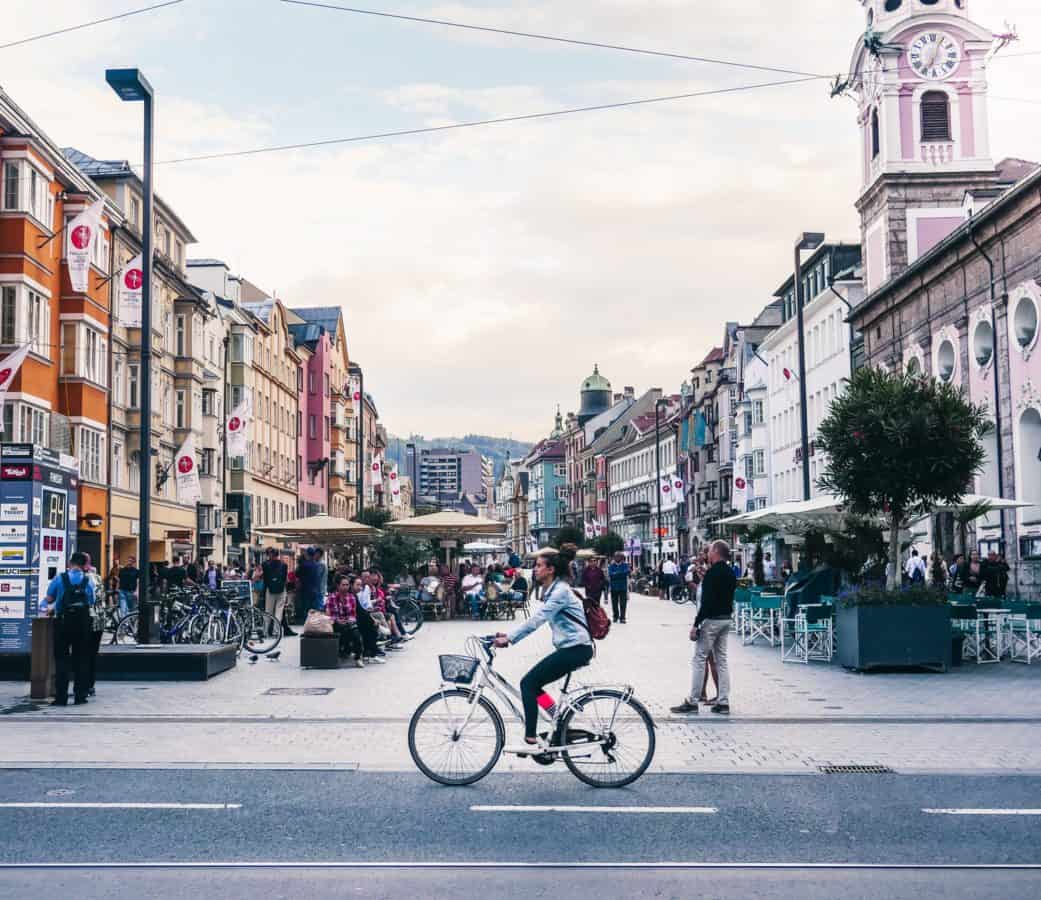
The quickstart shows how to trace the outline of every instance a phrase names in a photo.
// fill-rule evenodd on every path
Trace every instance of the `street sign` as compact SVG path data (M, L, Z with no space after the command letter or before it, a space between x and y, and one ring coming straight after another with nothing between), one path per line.
M238 511L224 511L222 514L222 527L226 529L235 529L239 527L239 515Z

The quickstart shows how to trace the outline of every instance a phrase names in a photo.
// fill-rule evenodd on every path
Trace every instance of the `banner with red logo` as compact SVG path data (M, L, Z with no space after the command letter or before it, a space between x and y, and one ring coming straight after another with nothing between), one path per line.
M745 478L739 475L735 475L733 481L732 498L731 496L732 507L740 513L744 513L746 510L748 493L748 484Z
M361 381L360 376L354 375L349 377L347 384L347 396L354 402L359 402L361 399Z
M663 474L660 479L659 487L661 498L661 510L670 510L675 507L676 503L674 495L673 480L673 476Z
M185 503L197 503L202 497L201 486L193 437L190 434L175 456L174 463L176 483L176 490L178 502Z
M66 235L66 257L72 289L80 293L88 291L90 263L94 243L101 229L101 218L104 208L104 199L99 199L68 223Z
M383 477L383 458L380 453L374 456L370 466L370 483L374 486L379 486L382 491Z
M117 318L124 327L141 327L142 321L143 275L143 256L138 253L118 274L116 280L117 302Z
M29 351L28 344L16 350L0 361L0 432L3 427L3 408L7 393L12 383Z
M401 506L401 501L400 480L398 470L398 466L395 462L391 467L388 477L390 485L391 502L395 506Z
M230 458L247 456L248 426L252 418L251 397L247 396L231 410L226 420L226 439L227 455Z

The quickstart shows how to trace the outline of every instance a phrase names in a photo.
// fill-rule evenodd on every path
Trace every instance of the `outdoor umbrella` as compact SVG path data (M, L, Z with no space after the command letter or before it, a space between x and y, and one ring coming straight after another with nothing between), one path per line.
M346 519L321 514L314 516L291 520L277 524L252 529L258 534L282 537L289 540L312 543L371 543L381 532L376 528Z
M445 511L426 515L388 522L386 528L402 535L446 540L465 541L470 538L489 536L503 536L506 531L506 523L498 521L451 511ZM451 567L451 548L447 548L446 564Z

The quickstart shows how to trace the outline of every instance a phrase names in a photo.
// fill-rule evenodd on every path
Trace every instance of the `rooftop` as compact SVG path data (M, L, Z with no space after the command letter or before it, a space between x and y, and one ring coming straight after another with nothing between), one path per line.
M307 322L324 328L334 341L341 314L341 307L312 307L306 308L294 307L293 312Z

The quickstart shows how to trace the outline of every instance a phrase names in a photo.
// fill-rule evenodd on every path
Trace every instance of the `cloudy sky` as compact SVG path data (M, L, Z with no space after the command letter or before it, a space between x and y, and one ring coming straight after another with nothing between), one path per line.
M849 99L829 99L827 80L563 117L229 159L160 165L156 187L200 239L191 255L217 257L291 306L339 304L344 310L351 356L362 364L386 425L395 434L490 433L530 440L547 433L558 402L565 412L577 406L577 386L597 362L615 386L676 388L720 336L724 321L751 319L785 278L795 234L823 230L833 239L858 239L855 107ZM185 0L177 6L0 51L0 83L56 141L98 157L140 159L139 107L121 104L103 82L105 67L139 66L158 91L157 160L362 135L757 84L792 76L476 33L263 0ZM857 0L626 0L438 3L402 0L368 8L825 74L845 71L865 21ZM1041 158L1041 56L1011 56L1041 49L1041 15L1036 0L972 0L974 16L997 31L1014 22L1023 40L991 69L994 156ZM148 5L154 0L4 0L0 43Z

